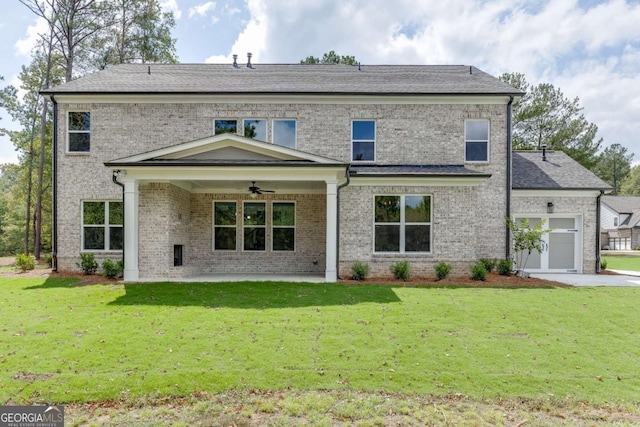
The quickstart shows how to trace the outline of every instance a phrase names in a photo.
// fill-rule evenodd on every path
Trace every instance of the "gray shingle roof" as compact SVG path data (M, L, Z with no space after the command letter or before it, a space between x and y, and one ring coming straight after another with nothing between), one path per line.
M602 202L614 210L619 213L623 213L630 214L636 210L640 210L640 196L603 196L601 200Z
M363 166L352 166L350 170L352 176L358 177L363 176L371 177L372 176L453 176L484 177L488 177L492 175L472 170L460 165L377 165Z
M362 94L405 95L418 94L463 95L523 95L520 91L476 68L464 65L369 65L357 66L326 64L318 65L296 64L257 64L250 68L228 64L123 64L96 72L42 92L46 94L119 93L154 94L172 93L179 94L204 93L219 94L267 94L271 93L290 94Z
M542 151L517 151L513 153L512 189L585 190L613 190L610 186L563 152L547 150L546 155L547 161L542 161Z
M636 210L635 210L633 214L625 220L623 224L621 224L619 228L633 228L637 226L640 226L640 209Z

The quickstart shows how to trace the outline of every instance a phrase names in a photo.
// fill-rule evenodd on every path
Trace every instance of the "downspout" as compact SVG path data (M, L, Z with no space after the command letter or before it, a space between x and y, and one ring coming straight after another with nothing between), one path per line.
M52 175L53 173L52 182L52 196L53 200L52 213L52 272L58 272L57 253L57 170L58 126L58 104L55 99L55 95L51 93L50 97L53 107L53 119L52 162Z
M123 212L124 214L125 192L125 188L124 184L118 181L117 178L117 174L120 173L120 170L115 170L112 174L112 179L113 183L121 187L122 189L122 206ZM124 271L125 255L125 248L123 244L122 255L122 263L123 269ZM122 223L123 231L123 239L126 232L125 223L125 217L123 213L123 219L122 217L123 225Z
M336 202L337 213L336 224L336 270L338 279L343 279L340 275L339 262L340 264L340 190L350 184L350 169L351 165L349 164L345 172L346 182L337 187Z
M512 179L511 174L512 176L512 104L514 100L514 96L510 94L507 106L507 164L506 175L506 218L511 218L511 211L510 207L511 203ZM505 245L505 259L510 259L511 249L511 239L509 226L505 225L506 234Z
M601 274L601 260L600 245L601 211L601 198L604 193L604 190L600 190L600 194L597 196L596 209L596 237L595 241L596 241L595 247L596 251L596 274Z

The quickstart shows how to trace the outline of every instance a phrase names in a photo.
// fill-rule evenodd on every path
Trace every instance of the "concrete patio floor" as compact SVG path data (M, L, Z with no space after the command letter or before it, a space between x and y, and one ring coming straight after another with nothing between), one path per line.
M564 274L542 273L531 274L531 277L539 278L577 286L603 286L626 287L640 287L640 272L634 271L608 270L618 274Z

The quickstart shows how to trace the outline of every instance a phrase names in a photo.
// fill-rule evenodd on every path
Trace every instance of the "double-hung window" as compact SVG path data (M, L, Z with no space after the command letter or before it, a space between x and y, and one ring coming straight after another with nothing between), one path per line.
M352 120L352 161L375 161L376 124L374 120Z
M266 202L244 202L243 211L243 247L245 251L265 251L266 233Z
M273 202L272 207L272 251L295 251L295 203L291 202Z
M219 202L214 202L214 240L213 244L214 250L225 250L232 251L236 250L236 201L221 201Z
M383 196L375 196L374 241L374 251L381 253L431 253L431 209L431 196L427 195L385 195Z
M465 160L468 162L489 162L489 120L465 120Z
M82 209L82 224L83 229L82 242L82 249L90 251L119 251L123 249L123 203L114 201L84 201Z
M90 151L90 135L91 131L90 122L90 112L68 112L68 152L72 152L85 153Z
M273 144L295 149L296 147L296 136L297 131L296 120L290 119L277 119L272 121L272 132L273 130L272 140Z

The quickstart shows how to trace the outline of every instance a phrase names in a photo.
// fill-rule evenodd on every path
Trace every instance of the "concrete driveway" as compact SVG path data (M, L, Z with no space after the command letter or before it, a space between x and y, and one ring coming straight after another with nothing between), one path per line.
M603 286L626 287L640 287L640 272L632 271L608 270L617 273L616 275L608 274L536 274L531 274L531 277L542 278L540 279L550 280L575 286Z

